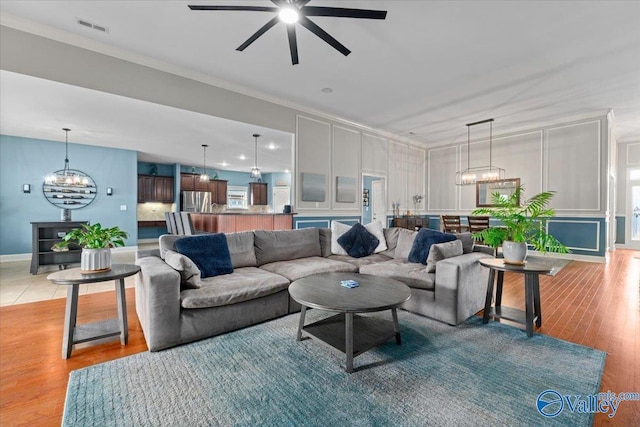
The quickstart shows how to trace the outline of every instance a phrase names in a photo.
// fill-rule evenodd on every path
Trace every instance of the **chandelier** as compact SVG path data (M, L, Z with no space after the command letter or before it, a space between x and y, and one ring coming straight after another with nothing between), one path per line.
M203 150L203 171L199 178L201 182L206 182L210 180L209 176L206 172L206 148L209 146L206 144L202 144Z
M66 128L62 128L65 133L65 157L63 169L55 172L49 175L45 178L45 183L51 185L88 185L88 178L83 174L77 173L79 172L70 168L68 154L68 132L72 129Z
M496 181L504 179L505 173L505 169L492 166L492 124L494 120L493 118L467 124L468 129L467 154L467 168L456 173L456 185L472 185L479 181ZM471 126L480 125L478 124L490 123L489 150L489 166L470 167L470 130Z
M253 168L251 170L250 177L260 182L261 178L261 173L259 168L258 167L258 153L257 149L258 145L258 140L259 134L252 134L255 139L255 155L254 159L255 159Z

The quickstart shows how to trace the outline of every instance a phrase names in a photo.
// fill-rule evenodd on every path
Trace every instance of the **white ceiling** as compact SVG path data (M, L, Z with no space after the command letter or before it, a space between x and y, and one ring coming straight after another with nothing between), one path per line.
M243 52L234 50L274 15L260 12L208 12L188 10L187 4L246 5L272 6L270 0L150 1L1 1L2 22L15 26L22 19L64 31L220 81L313 110L318 110L427 145L466 141L466 123L494 117L494 135L570 119L601 115L614 110L618 142L640 139L640 1L610 1L346 1L312 0L309 5L381 9L389 11L385 21L321 17L311 19L353 51L347 58L302 27L297 29L300 64L292 67L284 24L277 24ZM55 88L52 82L37 82L53 91L76 91L75 105L62 106L52 101L36 108L2 109L2 128L6 123L29 122L30 128L49 127L57 132L61 122L55 118L73 119L80 128L90 126L111 136L136 135L126 141L127 147L141 151L141 159L180 159L187 148L191 159L196 156L201 143L213 144L211 136L214 125L207 117L144 103L73 88ZM103 118L85 111L87 103L97 100L116 103L123 113L106 124ZM18 100L4 95L5 89L22 79L2 73L2 101L11 106ZM108 35L76 24L76 17L110 28ZM179 138L181 146L166 144L160 158L152 158L160 141ZM248 137L258 128L246 125L234 141ZM152 119L161 109L166 113L167 123ZM226 155L229 145L215 151ZM22 80L24 91L33 83ZM324 87L332 88L334 93L322 93ZM39 88L49 100L47 88ZM197 146L186 148L183 140Z

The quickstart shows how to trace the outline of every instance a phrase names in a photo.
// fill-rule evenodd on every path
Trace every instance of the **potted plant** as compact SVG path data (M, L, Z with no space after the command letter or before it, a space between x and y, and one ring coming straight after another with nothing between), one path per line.
M63 240L55 245L54 248L65 248L72 244L76 244L82 247L81 262L81 270L94 272L99 271L108 271L111 267L111 248L124 246L124 239L128 237L128 233L121 230L119 227L103 228L99 222L92 225L83 224L81 228L77 228L72 230L64 236Z
M502 226L487 228L474 234L474 238L494 248L502 245L505 263L523 265L527 252L527 245L531 245L536 250L543 253L549 252L562 253L570 253L568 248L545 230L544 225L546 219L555 216L555 211L547 206L554 195L554 191L542 192L520 204L523 186L519 185L511 195L504 195L497 192L492 194L492 201L493 207L480 208L473 211L471 215L489 215L501 222Z

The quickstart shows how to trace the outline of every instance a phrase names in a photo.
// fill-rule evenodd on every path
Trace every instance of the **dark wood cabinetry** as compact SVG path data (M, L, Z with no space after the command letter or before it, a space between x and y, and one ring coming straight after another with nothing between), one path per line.
M405 228L411 230L417 230L423 227L428 227L428 218L416 217L398 217L393 219L393 226L396 227Z
M174 203L174 181L173 177L167 177L148 175L138 175L138 203L152 202L165 203Z
M254 182L249 184L250 188L251 198L251 205L268 205L267 187L267 183L262 183Z
M210 191L209 184L210 181L200 181L200 174L180 173L180 191Z
M227 192L228 182L225 180L211 180L209 184L209 190L212 195L212 203L219 204L217 205L222 205L227 203Z
M200 181L200 174L180 173L180 191L206 191L211 193L212 203L220 205L227 203L227 180L220 180Z
M30 273L37 274L39 266L50 265L57 265L61 267L66 265L80 262L81 258L81 248L76 245L70 245L68 250L58 252L51 250L52 246L61 241L66 234L73 229L79 228L84 224L88 224L88 221L50 221L48 222L31 222L32 226L32 255Z

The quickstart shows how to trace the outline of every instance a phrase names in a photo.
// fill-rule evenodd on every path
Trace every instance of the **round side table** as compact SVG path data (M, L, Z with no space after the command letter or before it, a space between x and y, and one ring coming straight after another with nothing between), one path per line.
M71 355L73 345L81 343L119 335L121 344L126 345L128 341L128 329L124 278L137 274L140 270L140 266L129 264L113 264L110 271L94 273L87 273L78 268L60 271L48 275L47 279L58 285L68 285L65 313L65 320L62 347L62 359L68 359ZM80 325L76 325L79 290L80 284L89 284L107 281L115 280L115 285L118 313L118 318Z

